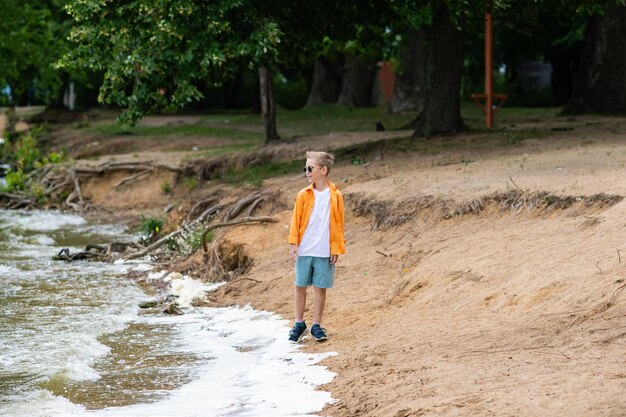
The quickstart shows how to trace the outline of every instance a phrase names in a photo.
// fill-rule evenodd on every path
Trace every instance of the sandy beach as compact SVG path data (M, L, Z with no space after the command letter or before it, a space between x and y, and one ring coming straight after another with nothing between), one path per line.
M537 123L519 123L496 138L470 132L456 137L433 138L421 151L406 152L375 145L365 157L366 163L338 162L330 176L343 192L346 203L347 254L339 259L335 287L329 292L323 325L329 330L329 341L320 345L309 339L303 342L308 352L336 351L338 355L322 362L338 375L324 387L336 401L319 413L324 416L623 416L626 402L622 395L626 387L626 302L625 279L626 176L626 126L623 118L556 118L540 126L550 137L523 138ZM287 231L296 192L307 185L303 176L295 175L264 180L263 189L271 194L271 204L263 204L258 213L277 217L278 223L233 227L219 232L217 241L224 257L246 257L252 265L240 279L220 288L207 299L207 306L246 305L274 312L289 320L293 315L293 266L288 257ZM83 185L84 195L106 209L125 213L159 212L168 202L159 197L159 187L170 173L157 173L121 190L113 187L122 177L95 177ZM180 203L169 215L170 221L182 220L193 202L214 194L232 202L254 190L209 182L189 195L175 194L169 198ZM298 142L289 152L332 147L333 136ZM202 277L201 253L170 268ZM346 137L341 143L379 141L375 134ZM309 293L307 317L310 322L312 297Z

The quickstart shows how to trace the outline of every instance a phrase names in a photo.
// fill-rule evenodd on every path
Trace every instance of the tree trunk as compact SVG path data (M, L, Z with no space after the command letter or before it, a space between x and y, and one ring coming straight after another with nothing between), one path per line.
M374 64L370 64L358 58L351 54L345 56L345 60L343 74L341 90L337 103L343 106L367 107L372 105L372 85L375 79L376 69Z
M338 53L331 58L321 57L316 60L313 72L313 79L311 85L311 90L305 107L315 106L324 103L336 103L341 89L342 71L344 58L342 54Z
M259 69L260 94L261 102L261 109L265 130L265 143L268 143L274 140L278 140L279 138L276 127L276 111L272 88L272 75L270 70L265 67Z
M407 35L409 40L405 50L401 51L400 58L401 69L397 75L394 91L390 105L392 113L404 111L416 110L420 113L424 106L424 84L426 71L427 53L427 44L424 31L420 30L411 29Z
M588 19L584 42L578 67L574 82L572 97L563 112L572 114L587 113L617 114L626 112L626 78L623 73L626 65L626 6L613 6L608 8L603 16L593 16Z
M428 55L424 88L424 109L415 121L415 128L414 137L429 137L438 133L451 134L460 132L464 127L460 112L460 93L463 58L463 34L451 21L448 8L442 0L432 0L433 16L431 26L428 30L429 37L428 44Z

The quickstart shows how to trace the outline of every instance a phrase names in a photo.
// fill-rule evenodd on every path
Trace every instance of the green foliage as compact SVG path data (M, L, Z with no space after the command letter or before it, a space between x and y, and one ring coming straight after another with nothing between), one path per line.
M5 180L6 180L6 185L2 188L4 192L13 193L18 191L22 191L26 190L28 177L24 173L22 169L15 170L8 170Z
M276 23L264 17L252 2L227 0L211 1L158 2L128 1L72 0L65 9L74 18L75 24L69 36L75 47L58 63L61 68L87 68L93 71L105 71L104 80L100 90L99 102L121 106L127 109L119 118L120 122L133 125L144 115L160 109L176 109L203 96L196 85L207 80L217 84L232 76L242 64L252 66L274 63L283 34Z
M22 167L24 171L28 172L35 168L35 165L39 160L41 153L40 149L37 146L37 140L29 132L20 138L17 143L15 149L15 158L17 161L18 166Z
M161 185L161 189L164 195L165 194L170 194L172 191L172 185L167 182L163 182Z
M19 0L3 0L2 5L2 17L0 21L0 87L10 85L12 90L12 100L0 93L0 105L29 104L39 103L46 104L57 98L57 93L62 86L64 75L52 66L67 51L67 37L70 21L69 16L62 11L66 0L30 0L26 2ZM73 78L79 74L72 73Z
M39 166L35 166L37 167L44 166L50 164L58 164L62 162L66 159L66 156L64 152L59 153L57 152L51 152L45 157L40 161Z
M201 228L197 228L192 232L185 237L185 245L189 248L189 252L194 252L200 248L202 244L202 237L203 231ZM214 239L214 233L212 230L207 233L206 239L208 243Z
M141 218L141 222L139 227L139 231L148 238L151 238L158 235L162 228L164 223L164 219L157 217L147 217L147 218L142 215Z
M43 204L46 200L44 187L41 184L37 183L32 183L30 187L30 193L35 199L39 204Z
M36 137L40 132L36 129L32 129L31 131L19 136L13 145L9 144L2 145L0 156L4 160L12 163L18 167L20 171L27 173L49 164L57 164L63 162L66 158L65 153L51 152L46 156L42 157L42 151L38 146L38 142Z

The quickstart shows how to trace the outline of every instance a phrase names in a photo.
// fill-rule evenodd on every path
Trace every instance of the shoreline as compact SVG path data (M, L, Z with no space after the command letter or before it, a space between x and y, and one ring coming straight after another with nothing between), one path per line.
M418 151L388 150L364 164L343 160L333 170L331 178L340 188L346 201L347 254L338 260L335 288L329 291L324 325L329 331L329 340L322 345L310 340L302 344L306 352L319 353L327 349L340 353L321 362L338 376L323 387L338 401L325 407L319 415L339 417L366 416L414 417L422 415L455 416L522 415L619 416L626 405L620 394L626 386L623 355L626 306L624 247L622 218L626 217L626 178L622 175L626 162L626 127L620 118L597 118L551 121L538 126L547 135L510 141L516 135L528 135L538 123L523 121L501 132L501 144L495 131L485 144L480 133L467 133L454 138L435 138ZM260 211L278 219L279 223L238 226L218 231L216 240L221 258L237 269L245 258L246 267L236 280L216 290L206 302L209 307L248 305L289 319L293 314L293 267L288 257L287 232L294 196L305 185L301 177L285 176L265 180L262 188L272 190L271 202ZM85 195L105 204L111 217L131 209L130 215L161 214L167 205L176 204L167 217L174 225L180 223L193 203L216 195L230 203L250 193L250 188L208 181L190 193L184 190L165 196L159 191L164 177L148 177L121 191L112 189L120 176L91 181L84 187ZM170 270L203 278L207 272L201 252L170 266ZM312 296L309 291L306 319L310 317ZM133 189L143 191L134 198Z

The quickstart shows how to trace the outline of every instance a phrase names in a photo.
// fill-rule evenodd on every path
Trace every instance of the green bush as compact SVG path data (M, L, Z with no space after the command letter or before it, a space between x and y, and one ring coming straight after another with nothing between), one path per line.
M34 169L36 164L41 156L41 152L37 146L37 140L29 133L24 135L17 141L15 149L15 158L19 166L21 166L24 171L28 172Z
M6 186L2 187L3 191L11 193L18 191L23 191L26 189L27 177L24 173L22 169L18 169L17 171L9 170L6 175Z

